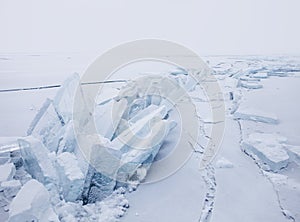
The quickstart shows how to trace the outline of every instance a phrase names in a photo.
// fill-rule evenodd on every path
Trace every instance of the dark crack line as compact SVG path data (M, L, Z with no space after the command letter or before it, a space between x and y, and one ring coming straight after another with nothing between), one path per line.
M277 202L281 211L281 212L286 219L291 220L294 222L295 222L295 218L293 216L289 215L286 214L286 208L285 210L281 202L279 192L276 188L276 187L272 180L267 176L265 176L264 172L265 172L261 167L260 163L258 162L256 158L248 153L242 149L242 140L243 142L242 133L242 129L241 125L240 120L236 119L234 120L238 123L240 134L240 143L239 141L240 147L242 152L253 160L258 167L260 171L260 174L266 178L271 184L276 195Z
M208 222L212 219L211 218L213 211L214 206L216 189L217 183L216 184L215 172L214 168L210 165L208 165L205 169L205 173L203 176L203 178L206 184L207 188L207 190L204 202L202 208L200 217L198 221L199 222Z
M62 86L59 84L55 84L57 85L50 85L34 87L15 88L7 89L0 89L0 93L3 92L10 92L25 91L38 90L47 89L58 88ZM128 81L126 80L106 80L108 81L103 81L89 82L81 83L81 85L90 85L101 84L118 83L124 83Z

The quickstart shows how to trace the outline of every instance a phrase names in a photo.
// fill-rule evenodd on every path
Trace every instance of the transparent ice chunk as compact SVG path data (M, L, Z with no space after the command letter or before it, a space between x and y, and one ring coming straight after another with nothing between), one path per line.
M83 188L84 180L84 175L79 166L78 167L78 162L76 157L75 155L68 152L64 152L64 153L59 154L56 159L57 166L57 170L60 183L60 188L61 186L63 196L66 201L76 201L81 194Z
M53 105L53 104L52 100L48 99L47 99L32 122L27 132L28 135L31 135L42 141L43 143L51 152L54 151L56 152L59 144L60 136L62 134L64 122L63 121L58 115Z
M13 163L5 163L7 164L0 165L0 182L10 180L12 179L16 171L15 167Z
M49 151L48 150L39 140L31 136L21 139L18 140L20 147L21 154L24 161L24 167L27 172L35 179L36 179L42 183L46 184L49 183L53 183L55 184L57 180L56 173L55 169L48 155L49 155Z
M59 221L51 206L50 201L50 196L46 188L40 183L36 180L32 179L25 184L21 189L13 200L10 206L9 211L9 222L32 221L50 221L57 222Z

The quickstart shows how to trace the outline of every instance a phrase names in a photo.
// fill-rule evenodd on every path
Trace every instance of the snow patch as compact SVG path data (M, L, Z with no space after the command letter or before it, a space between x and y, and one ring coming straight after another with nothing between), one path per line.
M231 162L227 159L223 157L222 157L218 159L215 164L216 168L233 168L234 166L232 162Z

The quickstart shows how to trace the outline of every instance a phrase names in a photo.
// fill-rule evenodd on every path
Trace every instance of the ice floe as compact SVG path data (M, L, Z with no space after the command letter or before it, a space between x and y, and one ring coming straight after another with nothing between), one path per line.
M261 122L271 124L278 124L279 122L279 121L276 115L271 113L266 113L262 111L253 108L249 108L245 109L240 108L235 111L233 116L234 116L235 119L246 120L250 121Z
M265 169L277 172L287 166L289 162L289 156L284 148L284 144L286 141L286 139L280 136L272 134L257 133L249 134L249 137L243 141L242 145L242 149L247 153L253 157L258 161L261 161L261 163L266 165Z

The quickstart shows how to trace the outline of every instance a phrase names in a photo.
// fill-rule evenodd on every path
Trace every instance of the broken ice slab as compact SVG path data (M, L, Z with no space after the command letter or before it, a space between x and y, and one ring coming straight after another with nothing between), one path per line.
M18 180L7 180L9 181L5 181L0 184L0 192L1 190L6 198L10 199L14 198L20 189L22 185L20 181Z
M58 147L57 151L57 155L58 155L65 152L73 153L78 161L78 164L82 172L86 172L88 168L88 163L84 157L78 145L75 134L74 129L74 125L72 120L65 125L57 136L60 138Z
M8 152L3 152L2 154L0 150L0 165L7 163L10 159L10 153Z
M176 80L180 87L181 87L187 91L190 92L188 91L193 91L198 82L197 82L195 78L190 75L179 75L174 78Z
M122 118L120 122L118 127L115 132L113 138L114 139L127 130L140 120L147 116L149 117L152 116L151 118L160 117L158 118L163 119L167 117L168 111L166 107L167 106L161 105L163 106L152 105L152 104L147 107L143 109L136 113L133 117L128 120ZM142 135L147 134L147 131L148 133L150 129L145 124L145 127L137 134ZM132 129L131 127L130 131Z
M295 162L296 164L300 165L300 146L296 146L288 145L287 144L286 149L291 159L291 161Z
M80 79L79 75L75 73L65 80L61 86L54 99L53 102L54 107L62 122L65 123L69 122L72 118L73 109L73 105L77 88L80 87ZM83 96L82 93L81 96Z
M31 136L21 139L18 140L22 157L24 161L24 167L27 172L35 179L45 184L51 182L55 184L57 180L55 168L54 168L52 163L48 155L49 155L49 151L48 150L39 140Z
M278 71L270 71L272 72L268 72L268 76L272 76L283 77L287 77L288 76L288 72Z
M48 99L47 99L40 110L39 111L32 122L27 132L27 135L31 135L41 140L46 147L52 152L52 151L56 152L59 144L60 138L61 140L60 135L62 134L63 126L64 125L63 121L54 108L52 100Z
M279 122L278 118L273 114L269 113L267 113L257 110L250 108L245 109L241 109L239 108L233 115L235 119L247 120L251 121L260 122L271 124L278 124Z
M116 129L127 107L127 103L126 99L121 99L118 101L112 100L105 104L96 106L95 109L94 118L97 131L99 134L110 140L113 136Z
M121 88L117 97L116 98L117 101L123 98L126 99L128 104L131 104L133 100L137 99L138 97L139 91L137 83L135 81L131 81L133 82L130 82Z
M150 123L151 121L155 121L155 119L163 119L166 114L166 110L165 106L160 106L162 107L159 107L154 111L147 115L147 112L140 116L139 119L130 126L125 130L117 137L112 141L111 146L117 150L119 150L123 152L123 153L127 152L130 148L133 148L137 141L139 141L140 137L142 137L146 135L151 131L151 127Z
M258 89L263 88L263 85L261 84L259 84L260 79L251 78L245 77L240 77L239 81L238 82L238 86L240 86L244 88L251 89Z
M264 79L268 78L268 73L264 72L259 72L257 73L251 74L250 78L251 76L251 78Z
M24 185L13 200L10 205L9 212L9 217L8 222L32 221L50 221L57 222L59 221L57 217L52 208L50 201L50 196L46 188L40 183L36 180L32 179L25 184Z
M155 105L151 105L147 107L139 112L128 121L130 125L131 125L142 119L142 118L151 114L151 113L155 113L158 109L161 117L162 118L166 117L167 111L165 107L163 108L159 108L159 107Z
M11 158L11 153L12 153L19 150L19 145L17 141L18 138L14 137L0 137L0 165L5 163L10 162Z
M268 169L274 172L278 172L279 170L284 168L288 165L289 161L289 156L284 148L284 143L286 142L286 138L274 134L254 133L249 135L247 139L242 142L242 149L251 156L258 161L262 162L263 164L267 165L267 169Z
M241 87L249 89L259 89L263 88L263 85L259 84L255 82L242 82L240 83Z
M155 122L151 128L152 129L152 133L137 143L135 148L131 149L127 152L122 155L120 168L118 169L117 178L118 181L125 182L132 177L137 170L141 165L145 165L146 169L150 167L162 144L170 129L172 124L165 120L160 120ZM168 128L168 130L165 129Z
M73 105L75 97L75 94L78 88L78 94L76 95L76 99L81 101L81 105L76 112L83 112L86 108L83 95L79 83L79 76L76 74L74 74L65 81L62 85L53 101L49 99L46 100L42 107L37 114L31 124L27 132L27 135L31 135L41 140L46 147L52 152L57 152L58 147L60 142L63 138L66 129L65 125L66 125L71 121L73 112Z
M249 82L260 82L260 79L252 78L251 78L247 76L243 76L239 78L240 81Z
M98 201L102 201L103 200L112 194L115 189L116 185L116 180L111 178L100 172L97 171L96 170L92 176L88 190L88 194L86 198L86 202L89 203L94 203Z
M110 101L110 100L115 99L118 95L120 90L116 89L117 88L107 87L103 87L96 99L96 103L99 105L102 105Z
M93 203L102 200L108 196L113 192L116 185L116 171L118 168L120 160L119 159L120 157L115 156L111 149L100 144L94 144L91 149L90 166L86 176L82 196L84 203Z
M149 105L147 99L141 98L139 98L132 101L130 105L129 103L128 105L125 111L124 110L123 118L128 120L129 119L133 118L137 113L144 109Z
M150 105L144 109L140 111L134 116L131 119L127 120L122 118L114 134L113 139L117 137L131 126L141 119L148 115L149 115L157 110L159 107L155 105ZM166 115L167 114L166 109L162 109L161 112L161 118L164 118Z
M57 150L57 154L59 154L63 152L74 152L77 147L77 143L73 126L73 121L70 121L69 123L62 127L64 128L58 132L61 134L57 134L57 137L60 138Z
M185 69L180 67L176 67L175 69L170 71L170 74L173 75L188 75L188 71Z
M0 182L10 180L12 179L16 171L15 167L13 163L7 163L3 165L0 165Z
M166 114L165 107L154 107L153 111L148 113L149 110L147 111L136 119L134 119L132 125L111 142L105 145L103 144L94 144L91 149L90 159L92 167L90 167L85 183L83 197L87 203L99 200L101 200L111 194L116 186L116 180L121 180L121 182L126 182L134 174L138 167L144 164L150 166L160 147L163 140L170 130L174 127L173 123L166 120L162 120ZM147 136L151 131L153 134L146 138L138 137L142 134ZM142 147L145 149L139 149L136 147ZM120 167L120 161L122 162Z
M56 159L58 176L59 176L60 186L62 189L62 194L65 200L68 201L76 201L80 195L81 194L84 182L84 175L79 166L75 155L68 152L64 152L64 153L59 154Z

